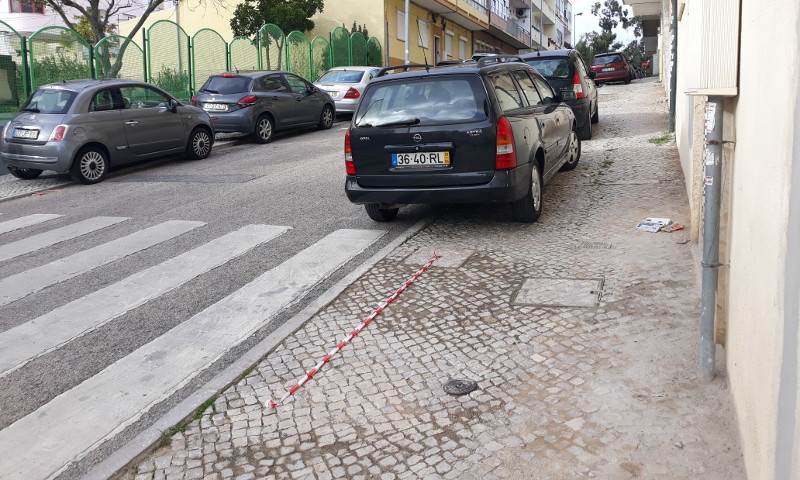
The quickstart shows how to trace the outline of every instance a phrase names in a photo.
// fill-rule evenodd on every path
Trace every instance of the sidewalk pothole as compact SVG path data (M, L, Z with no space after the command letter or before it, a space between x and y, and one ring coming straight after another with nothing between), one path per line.
M511 301L512 305L529 305L551 307L591 307L598 306L604 283L604 279L531 278L526 278Z

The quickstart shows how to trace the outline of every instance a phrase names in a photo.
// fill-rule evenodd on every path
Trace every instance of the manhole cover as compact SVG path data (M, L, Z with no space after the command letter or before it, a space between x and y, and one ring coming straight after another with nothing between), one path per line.
M444 384L444 391L449 394L454 395L462 395L467 394L473 391L477 388L477 382L472 380L464 379L453 379Z
M594 249L609 249L613 248L611 243L599 242L582 242L580 246L580 248Z
M603 286L603 279L574 279L552 278L528 278L522 284L511 304L562 307L592 307L598 305Z

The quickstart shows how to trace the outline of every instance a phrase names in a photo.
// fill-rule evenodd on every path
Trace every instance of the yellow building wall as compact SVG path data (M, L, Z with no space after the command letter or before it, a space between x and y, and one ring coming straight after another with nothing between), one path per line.
M423 64L427 58L428 63L433 63L433 30L435 25L441 26L443 18L437 17L437 24L432 23L432 17L429 11L411 3L409 21L409 62ZM388 45L389 65L396 65L405 63L405 51L406 45L405 41L400 39L403 32L404 26L398 24L398 12L405 12L405 2L401 0L386 0L386 11L388 42L381 41L385 49ZM472 32L451 21L444 19L445 26L441 41L441 47L444 52L445 31L450 31L454 33L453 46L453 60L458 58L459 37L467 38L466 58L471 57L473 52L472 41ZM425 52L420 45L420 36L417 19L428 22L428 48ZM440 59L445 60L444 53Z
M159 20L170 20L179 24L190 37L200 29L207 28L215 30L228 42L234 37L230 27L230 20L236 7L240 2L210 4L210 2L199 0L187 0L179 3L179 12L173 7L151 14L142 28L146 28ZM127 36L139 19L122 22L119 26L120 34ZM137 44L141 39L141 30L137 35Z

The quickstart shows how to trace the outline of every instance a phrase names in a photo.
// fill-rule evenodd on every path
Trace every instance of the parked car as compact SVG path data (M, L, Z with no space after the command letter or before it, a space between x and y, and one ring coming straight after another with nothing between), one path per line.
M208 115L198 108L186 106L162 90L145 82L117 79L83 79L49 84L38 87L3 130L0 145L0 157L12 175L22 179L35 179L45 170L70 173L74 180L87 184L99 183L107 174L110 167L171 154L184 153L191 159L204 159L210 154L214 140L214 130Z
M611 52L609 53L597 54L593 57L591 69L596 73L595 81L599 84L606 82L621 81L628 85L635 76L635 72L631 63L623 52Z
M599 119L598 95L594 80L596 74L587 68L580 54L575 49L563 49L537 52L521 55L524 61L535 68L550 84L556 91L561 93L564 100L572 109L576 117L578 128L578 135L581 140L592 139L592 123L597 123Z
M274 132L294 127L314 125L321 129L330 129L333 123L336 111L333 99L324 91L318 88L299 76L288 72L276 71L241 72L236 72L210 76L192 99L192 103L208 112L216 132L237 132L250 133L258 143L267 143L272 140Z
M380 68L369 66L344 66L332 68L318 78L314 85L328 93L333 98L337 113L353 113L368 82L378 74Z
M378 222L393 220L403 205L469 202L509 202L515 221L536 222L542 211L542 186L560 170L574 170L580 158L581 144L577 134L577 124L572 110L537 71L516 56L494 56L462 64L425 68L385 75L386 71L403 69L399 67L386 67L367 87L345 137L346 194L351 202L364 205L368 216Z

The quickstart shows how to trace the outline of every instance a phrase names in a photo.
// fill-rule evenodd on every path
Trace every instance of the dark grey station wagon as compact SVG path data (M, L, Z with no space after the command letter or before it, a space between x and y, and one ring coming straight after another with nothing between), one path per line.
M70 173L74 180L88 184L100 182L108 172L110 165L119 165L184 152L190 159L203 159L210 154L214 139L214 130L207 114L198 108L187 106L156 87L145 82L117 79L86 79L61 82L40 86L27 100L18 113L5 127L0 138L0 158L14 176L24 179L36 178L45 170Z
M574 113L536 70L516 57L492 56L473 62L439 67L417 66L386 67L367 87L345 138L346 194L351 202L364 205L368 215L375 221L392 221L402 206L411 204L494 202L511 204L514 220L535 223L542 211L542 186L558 172L576 168L581 148Z

